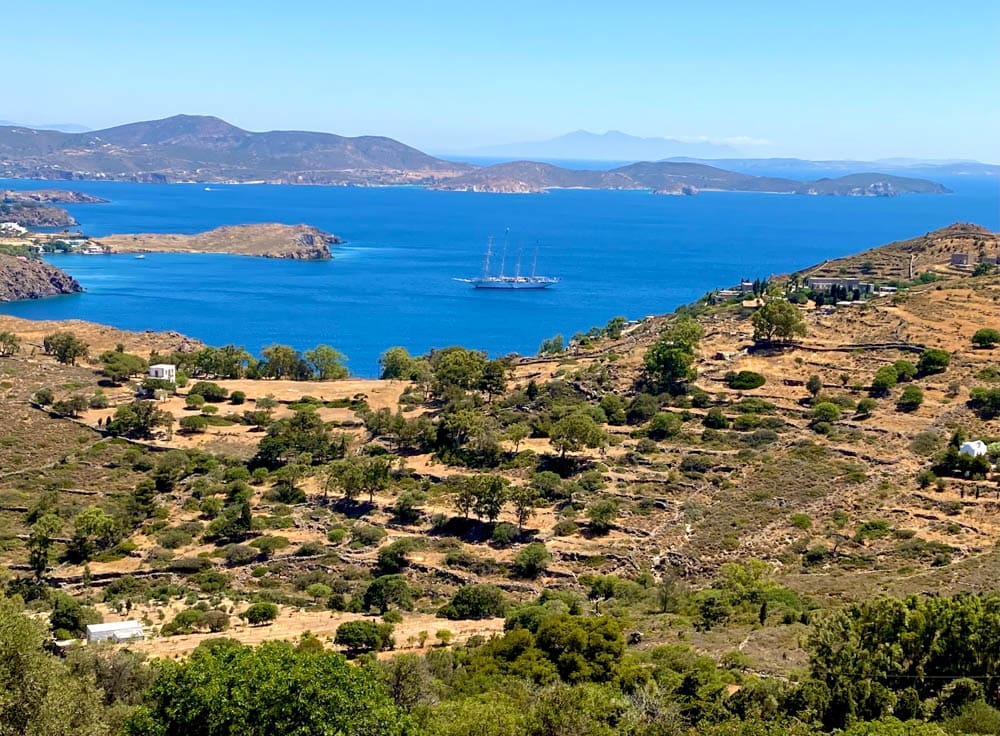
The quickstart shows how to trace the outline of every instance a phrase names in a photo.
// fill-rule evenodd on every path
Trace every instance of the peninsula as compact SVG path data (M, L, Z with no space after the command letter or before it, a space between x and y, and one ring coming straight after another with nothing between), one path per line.
M84 290L76 280L61 270L40 260L19 256L0 254L0 302L34 299L63 294L79 293Z
M191 235L153 233L112 235L93 240L97 244L112 253L143 253L162 252L185 253L223 253L270 258L304 260L327 260L332 258L329 246L343 243L341 238L308 225L291 225L275 223L226 226Z
M79 222L63 208L51 206L55 204L72 204L103 203L108 201L101 198L79 192L53 189L19 191L15 190L0 190L0 221L14 223L23 227L39 227L48 228L76 226Z
M848 196L892 196L911 193L940 194L949 190L932 180L863 172L839 178L804 182L792 179L750 175L699 163L672 161L639 162L608 171L583 171L528 160L483 167L436 158L390 138L377 136L346 137L324 133L296 131L249 132L212 116L179 115L159 120L134 123L86 133L70 133L0 125L0 176L65 180L95 179L161 183L180 182L219 182L372 186L416 185L449 190L502 193L536 193L555 188L630 189L689 194L712 190Z

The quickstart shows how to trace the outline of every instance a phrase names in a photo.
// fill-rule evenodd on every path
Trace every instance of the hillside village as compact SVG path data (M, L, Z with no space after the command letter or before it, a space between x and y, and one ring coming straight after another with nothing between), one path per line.
M637 662L677 644L718 664L736 693L744 676L797 680L810 663L806 638L813 615L874 596L994 590L1000 567L1000 496L994 464L1000 457L1000 237L974 225L955 226L791 274L715 292L676 313L629 323L620 318L568 340L547 340L538 356L495 359L456 347L414 357L397 347L385 352L382 380L348 378L336 351L321 346L304 353L274 345L257 358L234 346L210 348L176 333L130 333L88 323L38 323L0 316L0 540L8 594L18 593L40 618L59 616L52 635L67 648L77 639L115 637L113 623L126 622L129 649L155 656L182 656L219 634L247 643L308 637L351 655L370 650L382 658L444 646L478 645L510 628L509 611L536 601L576 599L595 615L614 616ZM352 638L351 622L371 622L364 644ZM755 594L734 594L737 579Z

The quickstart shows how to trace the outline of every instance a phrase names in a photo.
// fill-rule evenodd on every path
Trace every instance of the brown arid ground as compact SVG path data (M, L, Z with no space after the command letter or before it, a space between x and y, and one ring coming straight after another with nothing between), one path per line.
M1000 578L1000 495L995 474L982 481L947 478L921 489L916 478L957 429L988 442L1000 437L1000 420L983 420L967 405L972 387L995 386L1000 350L973 349L970 337L979 327L1000 327L1000 276L949 268L951 249L968 246L994 253L997 236L963 227L929 237L863 255L867 279L896 279L899 253L942 278L834 311L802 307L809 334L794 344L766 349L755 348L749 311L731 303L705 308L697 314L704 331L696 357L697 384L734 424L709 433L701 422L708 409L675 405L668 409L686 417L679 434L650 443L635 426L603 426L611 441L605 449L573 452L577 465L597 470L605 487L596 490L574 489L573 503L539 504L527 522L524 539L545 543L553 561L537 579L518 579L509 567L521 546L493 547L472 520L460 532L440 532L433 519L463 523L442 478L476 472L422 453L393 458L407 482L352 505L323 493L321 473L300 479L307 501L289 506L270 499L271 480L253 487L252 509L263 534L285 537L289 546L251 565L228 567L215 546L198 537L206 522L186 487L159 495L160 512L130 538L135 547L118 559L88 565L97 589L125 573L180 587L162 603L138 603L132 614L147 619L153 638L138 646L154 654L186 653L209 633L157 638L159 627L193 600L237 613L263 593L280 600L281 615L271 627L235 626L225 633L247 642L296 637L307 630L326 638L350 615L318 609L303 591L309 581L322 579L352 592L377 564L378 549L405 536L419 540L404 573L415 592L414 607L395 628L398 648L422 631L452 630L457 638L499 631L500 620L455 622L433 616L462 583L492 582L514 601L528 601L546 589L585 590L580 579L589 574L672 576L685 589L704 587L724 563L758 557L769 564L776 580L822 607L873 595L996 589ZM29 405L28 398L43 386L62 396L96 390L99 378L91 365L62 366L32 349L0 361L0 547L5 561L23 571L29 512L46 496L72 510L119 503L144 475L124 457L131 443L103 438L96 426L113 408L88 411L77 421L54 417ZM628 399L635 394L645 351L674 317L655 317L626 330L622 336L550 358L524 360L514 366L509 392L554 381L595 400L612 391ZM629 622L644 635L642 647L681 640L715 656L739 649L758 671L786 673L803 664L801 622L763 628L740 625L699 632L684 616L659 614L648 602L628 610ZM291 416L290 404L307 395L326 402L363 396L370 408L396 410L410 382L349 379L329 382L217 381L227 389L246 392L246 409L266 395L281 401L274 417ZM902 383L863 417L853 412L880 367L902 360L916 362L921 349L942 348L952 355L945 372L916 378L925 399L916 411L897 410ZM42 324L0 317L0 330L12 330L36 346L55 327L77 331L99 349L121 341L133 353L175 346L181 336L127 333L80 323ZM203 448L246 459L264 434L236 424L193 436L176 433L146 443L155 462L167 449ZM173 561L200 557L225 576L230 598L204 591L171 567ZM821 397L844 407L826 435L811 428L812 399L804 384L814 374L822 382ZM321 407L318 414L337 432L349 432L356 448L370 438L353 410ZM614 499L619 513L608 534L590 534L582 508L597 499ZM392 508L406 488L426 492L419 519L397 520ZM58 563L49 575L77 595L87 594L80 565ZM747 370L767 379L759 388L740 392L727 387L726 374ZM519 449L551 461L557 454L544 436L521 441ZM530 483L530 471L514 464L500 470L514 487ZM368 547L350 540L368 525L382 529L386 536ZM189 414L180 395L162 403L176 418ZM166 550L164 531L195 530ZM822 268L849 272L858 256ZM321 553L296 555L297 549L310 544ZM498 520L517 523L508 506ZM575 521L576 531L555 528ZM105 608L108 620L124 616ZM127 389L114 400L130 401Z

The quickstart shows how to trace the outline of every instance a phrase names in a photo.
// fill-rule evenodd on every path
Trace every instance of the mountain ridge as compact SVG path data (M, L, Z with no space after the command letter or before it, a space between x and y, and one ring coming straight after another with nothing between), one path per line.
M59 180L92 179L163 183L180 182L221 182L375 186L414 185L465 191L534 193L554 188L649 189L657 192L693 194L700 190L746 191L863 196L890 196L906 193L944 193L949 190L934 182L866 172L850 181L824 179L805 183L774 176L759 176L688 161L638 162L606 171L576 170L534 161L521 161L482 167L439 159L391 138L379 136L346 137L328 133L304 131L250 132L212 115L176 115L165 119L136 122L84 133L73 133L0 126L0 176Z

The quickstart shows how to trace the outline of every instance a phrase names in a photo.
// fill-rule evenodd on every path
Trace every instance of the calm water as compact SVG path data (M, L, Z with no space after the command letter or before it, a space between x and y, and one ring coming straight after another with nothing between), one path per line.
M226 224L273 221L312 224L347 239L330 262L295 262L219 255L65 256L50 259L84 284L86 294L0 305L1 312L37 319L79 318L131 329L176 330L214 344L234 342L254 351L275 341L305 349L324 341L348 354L353 373L374 375L379 354L392 344L417 352L458 343L496 353L534 353L541 340L558 332L568 336L621 314L632 318L669 311L715 288L753 277L789 271L892 240L910 237L960 220L1000 228L1000 197L996 179L947 181L957 194L876 199L789 196L737 193L706 193L693 197L655 196L644 192L556 191L543 195L498 195L426 191L422 189L252 186L154 185L81 181L67 187L112 199L110 204L68 206L89 235L132 232L196 232ZM526 270L536 241L539 245L538 273L562 277L563 283L547 291L511 292L478 291L452 279L479 273L488 233L502 238L505 227L511 227L506 270L513 271L519 242L524 241ZM8 179L0 187L26 189L58 184Z

